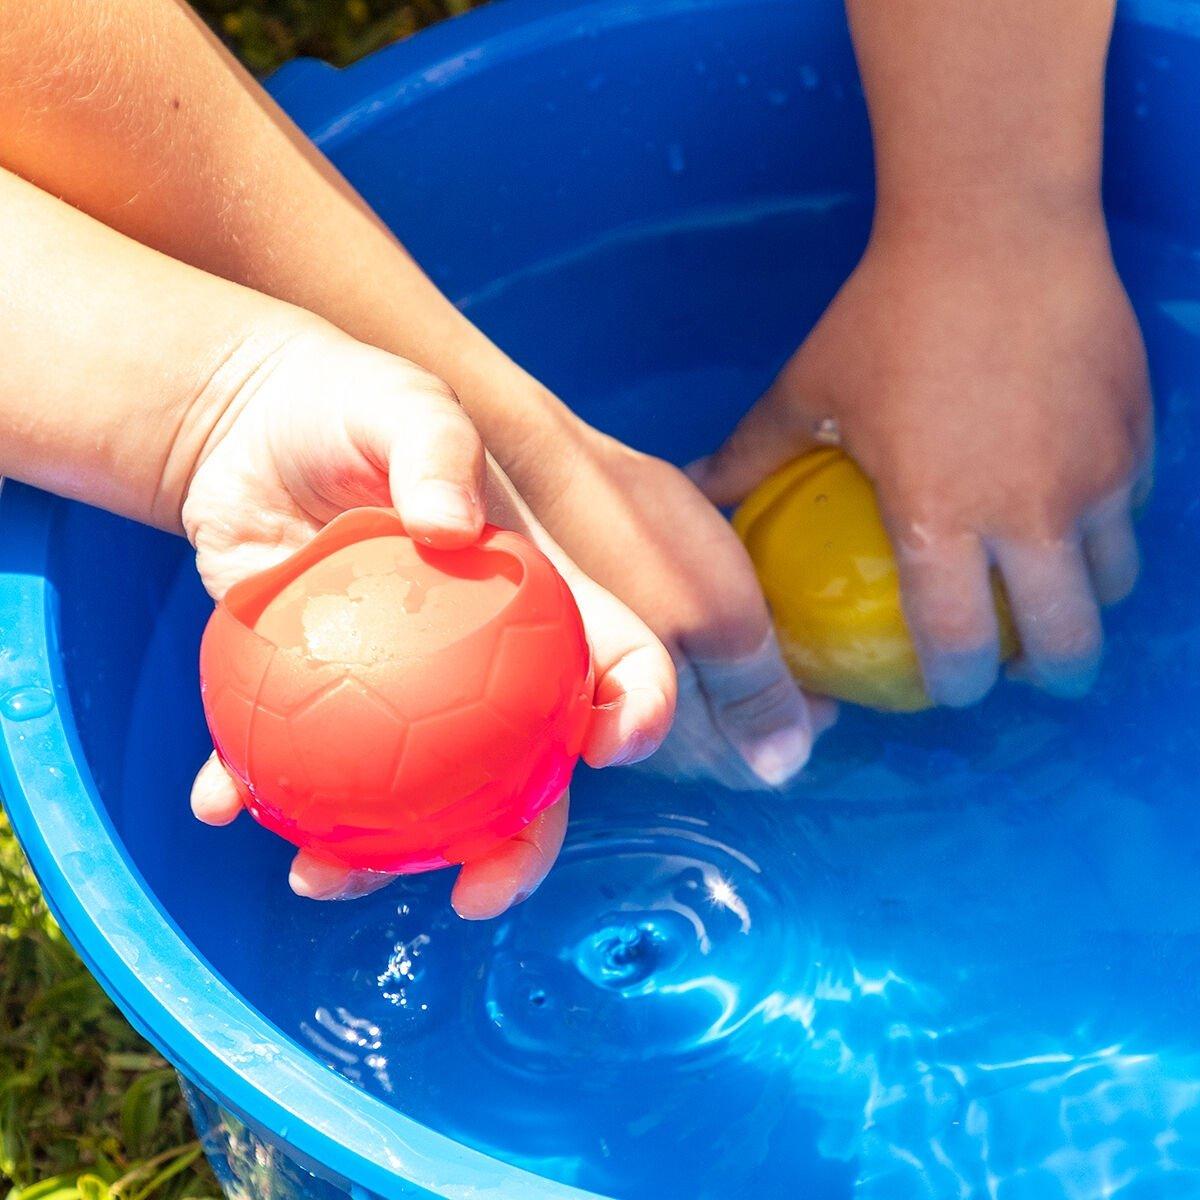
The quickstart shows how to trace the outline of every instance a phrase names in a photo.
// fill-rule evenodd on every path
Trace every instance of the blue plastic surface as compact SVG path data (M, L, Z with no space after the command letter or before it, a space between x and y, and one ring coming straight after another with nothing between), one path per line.
M95 973L138 1027L191 1079L194 1109L230 1190L284 1196L688 1197L1155 1199L1200 1195L1200 904L1197 900L1200 622L1192 597L1199 568L1200 162L1193 149L1200 94L1200 6L1180 1L1123 7L1111 59L1106 194L1119 259L1145 327L1160 408L1159 488L1142 527L1147 570L1137 596L1110 619L1110 659L1096 696L1070 707L1005 688L977 712L890 719L850 713L794 795L751 799L614 772L580 778L570 845L543 893L506 920L468 927L446 917L447 878L430 876L353 906L313 906L284 892L287 849L247 822L216 831L190 821L185 794L206 746L194 671L206 604L182 543L9 483L0 494L0 788L53 909ZM651 0L579 4L507 0L338 72L299 62L274 80L276 93L443 285L502 344L599 426L680 463L714 446L818 315L862 247L871 201L869 138L840 5L831 0Z

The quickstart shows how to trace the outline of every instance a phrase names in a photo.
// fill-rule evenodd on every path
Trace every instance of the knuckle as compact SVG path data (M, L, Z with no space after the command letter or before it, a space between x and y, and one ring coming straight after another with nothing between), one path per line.
M713 465L719 469L728 471L738 468L744 460L751 459L757 454L763 443L765 411L761 407L754 410L736 426L726 441L713 456Z
M421 419L426 436L431 440L439 442L450 441L470 443L475 450L482 453L482 444L476 427L464 410L453 402L438 402L427 408Z
M770 625L760 591L736 588L715 590L700 581L692 588L685 579L682 583L676 623L678 639L687 652L703 658L737 660L757 653L769 635Z
M448 383L435 376L430 376L426 384L427 393L435 403L445 406L465 415L465 410L457 393Z
M466 414L456 391L442 378L414 364L401 360L395 360L404 369L400 381L400 391L410 405L414 404L431 411Z
M976 650L990 642L994 636L994 619L977 605L963 597L946 594L929 605L921 617L920 624L925 639L941 650L958 653Z
M715 706L724 722L748 729L770 729L783 726L792 719L798 704L798 694L792 680L780 677L749 695L735 695L719 700Z
M1041 659L1068 662L1090 659L1098 653L1102 638L1101 627L1098 612L1090 605L1075 597L1064 597L1047 600L1026 615L1022 623L1022 636L1031 651Z
M1095 474L1094 490L1103 498L1126 487L1136 472L1139 461L1139 453L1133 439L1122 439L1119 445L1111 447L1101 460Z
M1054 624L1039 640L1042 656L1048 659L1065 662L1086 661L1094 657L1099 652L1100 638L1098 623L1084 619L1072 619Z
M415 394L429 410L466 417L466 413L455 391L446 383L438 377L422 371L421 376L413 390Z

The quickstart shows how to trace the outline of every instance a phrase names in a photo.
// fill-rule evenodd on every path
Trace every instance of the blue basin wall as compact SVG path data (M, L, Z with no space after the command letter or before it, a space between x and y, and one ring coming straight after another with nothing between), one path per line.
M870 137L840 5L832 0L608 0L585 4L507 0L385 51L342 73L309 61L291 65L271 83L276 95L450 294L520 361L597 424L645 449L683 462L713 446L751 396L733 387L696 412L607 405L643 377L726 365L765 384L850 270L867 234L871 201ZM280 895L290 850L248 823L213 831L183 817L189 781L208 749L196 686L196 648L209 609L183 542L11 483L0 492L0 783L14 824L64 929L124 1012L192 1081L196 1111L234 1185L273 1195L564 1197L585 1195L470 1150L360 1091L267 1021L246 997L263 984L264 921L301 927L303 903ZM1111 215L1192 243L1200 239L1200 159L1193 144L1200 111L1200 6L1181 1L1124 5L1111 58L1105 196ZM781 227L759 252L678 263L642 256L635 275L615 273L603 294L569 287L571 256L637 230L707 228L733 213ZM537 313L496 302L501 286L553 263L567 264ZM836 236L822 237L820 216L834 205L843 213ZM277 968L279 986L306 968L303 956ZM15 694L53 697L53 706L4 704Z

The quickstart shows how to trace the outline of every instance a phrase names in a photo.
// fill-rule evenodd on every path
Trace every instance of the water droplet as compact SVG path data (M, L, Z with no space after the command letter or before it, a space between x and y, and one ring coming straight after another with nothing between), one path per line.
M803 88L808 91L814 91L820 86L820 74L813 66L806 64L801 67L799 75L800 81Z
M682 174L686 167L686 162L683 147L678 143L670 143L667 147L667 160L670 171L674 174Z
M788 102L789 94L786 90L780 89L770 89L767 94L768 102L775 107L782 107Z
M743 88L748 87L750 81L748 75L743 72L739 72L735 78L738 87Z
M815 502L818 506L825 506L828 502L828 495L823 493L816 495Z
M1144 102L1140 102L1135 106L1134 111L1135 116L1140 120L1144 120L1148 116L1149 110L1149 106Z
M401 1007L408 1007L410 1003L408 988L419 981L423 973L423 965L419 962L423 950L431 943L428 934L420 934L410 940L397 942L394 947L385 969L378 977L378 984L385 999Z
M20 721L34 719L47 715L54 708L54 697L50 691L42 687L31 686L15 688L7 692L0 700L0 712L11 721Z

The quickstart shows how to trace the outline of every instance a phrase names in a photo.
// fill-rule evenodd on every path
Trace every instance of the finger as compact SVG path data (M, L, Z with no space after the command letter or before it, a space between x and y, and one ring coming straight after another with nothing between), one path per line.
M544 880L560 850L565 836L569 807L569 795L565 793L560 800L542 813L517 835L484 857L463 865L452 892L451 903L458 915L466 920L485 920L496 916L528 898Z
M1148 502L1153 489L1156 460L1155 429L1155 415L1153 405L1147 402L1136 417L1133 432L1137 456L1137 467L1130 485L1129 506L1134 515L1138 515Z
M447 549L469 544L480 536L485 518L484 493L485 456L482 442L473 423L448 389L430 376L418 395L411 398L405 408L395 414L386 451L391 499L411 537L430 545Z
M1098 670L1102 640L1101 623L1082 546L1074 538L1034 545L999 543L994 547L995 559L1003 575L1023 653L1017 671L1034 684L1055 695L1074 699L1089 690Z
M1142 510L1148 503L1154 487L1154 463L1152 457L1137 476L1132 486L1130 501L1130 507L1134 513L1140 515Z
M685 658L677 667L678 695L675 720L664 743L646 765L657 773L673 778L705 778L735 791L768 786L717 727L710 701L702 687L695 666ZM813 741L836 723L839 705L831 698L803 693L808 709Z
M1106 605L1117 603L1132 592L1140 571L1140 557L1131 513L1126 500L1123 496L1120 504L1109 506L1089 520L1085 528L1083 547L1089 574L1095 594L1100 603Z
M725 443L713 455L689 465L686 472L714 504L723 507L738 503L764 479L815 443L803 417L798 417L792 396L795 386L789 386L786 396L781 381L777 380L770 390L743 417Z
M394 874L365 870L355 870L320 859L306 850L300 850L294 858L289 874L289 884L296 895L309 899L333 901L355 899L380 889L397 878Z
M818 739L836 724L840 711L838 703L833 698L805 692L814 739Z
M727 788L741 790L763 786L761 781L751 773L742 758L716 729L712 712L695 667L689 659L683 658L676 666L677 694L675 717L665 740L645 765L656 773L671 778L699 778L713 781Z
M675 710L676 678L670 655L648 628L622 603L585 576L573 571L569 579L591 644L596 676L593 716L583 748L584 760L593 767L633 764L653 755L668 734Z
M935 704L961 708L978 702L992 687L999 671L999 629L991 588L987 555L978 538L971 534L944 535L935 539L916 534L910 529L893 537L897 555L905 618L916 649L926 690Z
M691 657L717 731L735 750L758 779L770 787L782 786L802 769L810 757L815 736L809 706L782 659L774 633L770 631L757 649L747 655L720 659Z
M592 720L583 750L584 760L594 768L629 765L642 761L657 751L669 732L675 709L675 673L668 655L658 645L646 645L623 652L599 673Z
M550 559L570 587L581 615L591 651L595 676L594 709L582 751L585 762L594 767L631 764L652 755L667 735L675 710L677 687L675 669L667 649L633 611L579 569L542 527L505 475L492 461L489 472L488 508L493 520L526 534Z
M239 814L244 806L242 793L237 782L214 751L199 771L193 783L190 800L192 811L196 818L206 824L222 827L232 822Z

